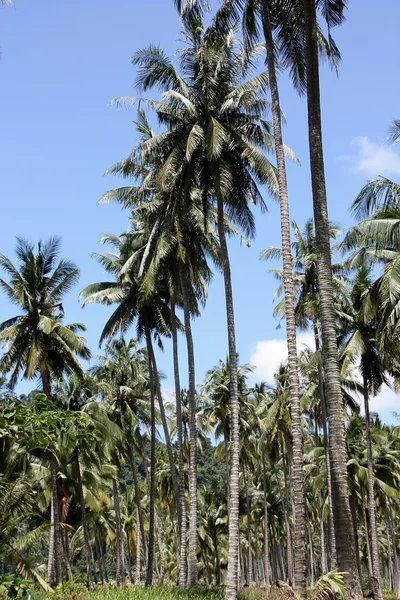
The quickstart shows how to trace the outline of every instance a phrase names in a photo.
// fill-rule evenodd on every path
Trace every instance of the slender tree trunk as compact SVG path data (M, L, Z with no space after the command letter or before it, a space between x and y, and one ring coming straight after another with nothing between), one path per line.
M53 535L54 541L54 561L55 583L57 587L61 582L62 575L61 556L61 550L60 546L61 534L59 516L58 499L57 476L57 464L55 458L51 455L50 462L51 483L52 497L52 502L54 531Z
M116 481L113 478L113 501L115 514L116 526L116 550L117 562L116 579L117 585L122 585L120 586L125 587L125 576L124 555L123 532L122 527L120 506L118 489Z
M101 577L101 583L104 584L106 579L104 564L103 557L102 547L100 539L95 527L95 540L98 557L99 568Z
M221 574L220 561L219 548L217 535L214 535L213 539L215 556L215 576L216 584L218 587L221 583Z
M362 510L364 526L365 542L366 549L367 555L367 560L368 578L371 587L372 584L373 576L372 557L370 540L369 533L369 525L365 503L364 499L363 494L361 499L362 503ZM372 587L371 590L373 592Z
M224 211L222 199L218 193L217 203L218 221L218 230L223 268L225 292L228 338L230 381L230 455L229 510L228 566L226 584L225 600L235 600L237 595L238 583L239 555L239 476L240 468L239 445L239 413L238 390L237 359L234 312L231 274L224 222Z
M322 331L322 345L329 414L330 455L332 485L332 494L338 570L345 573L344 581L352 598L362 599L362 592L357 572L354 541L348 497L345 436L344 425L344 406L341 392L336 333L335 314L332 275L329 225L323 153L319 71L319 55L316 10L316 0L304 0L307 84L308 120L310 159L317 257L317 262Z
M326 556L325 543L325 536L323 516L323 501L322 496L320 491L318 494L318 501L320 513L319 523L320 527L320 537L321 559L321 570L323 574L328 571ZM315 407L314 419L315 425L315 448L319 447L318 415L317 407ZM317 459L316 466L317 477L320 472L318 460Z
M322 424L324 441L325 457L327 476L328 508L328 537L329 559L329 570L337 570L337 562L336 543L333 512L332 486L330 460L329 451L329 440L327 422L327 418L326 401L324 388L322 366L318 363L318 385L321 407ZM320 352L320 339L317 321L314 321L313 326L316 352Z
M268 508L267 485L266 468L265 459L265 455L264 448L262 448L262 459L263 481L263 491L264 513L264 581L267 588L270 588L271 578L270 572L269 549L269 521Z
M276 479L278 487L279 496L284 510L284 514L286 534L287 560L287 580L290 586L292 583L293 571L292 548L292 542L291 529L289 517L289 506L287 490L287 484L286 469L284 465L285 477L285 496L283 495L278 475L276 473Z
M48 562L47 575L47 579L48 583L52 585L54 582L54 571L55 567L54 558L54 515L53 500L53 496L51 493L50 517L49 543Z
M357 518L356 505L356 498L354 492L350 496L350 507L352 518L353 530L354 534L355 546L356 557L358 576L359 574L359 580L362 581L362 573L360 557L359 541L358 530Z
M167 451L171 473L174 500L177 513L179 515L180 509L180 505L179 498L180 500L178 478L173 454L172 447L168 425L161 390L160 380L154 351L150 333L149 331L147 344L148 348L149 358L153 365L153 376L159 407ZM179 521L179 517L178 515L178 523Z
M397 547L397 543L394 525L392 511L390 505L387 508L388 524L392 542L393 554L393 570L394 590L397 595L397 598L400 599L400 566L399 555Z
M298 364L296 330L295 305L295 296L291 250L289 206L285 160L281 123L281 111L275 65L274 45L269 8L269 2L264 2L263 23L267 54L267 62L272 103L273 124L277 165L281 226L283 269L283 277L285 296L285 309L287 340L289 380L291 403L292 438L293 450L293 491L295 530L294 567L294 580L295 590L302 596L306 595L305 510L302 434L300 399L300 385Z
M138 585L140 584L141 572L141 535L139 523L139 513L137 505L136 507L136 523L137 521L136 528L136 553L135 576L135 584Z
M75 448L74 453L74 459L77 482L79 503L80 503L81 519L82 526L84 535L85 553L86 564L87 584L88 589L93 590L93 567L91 557L90 540L86 516L85 502L79 458L79 453L78 448Z
M159 554L159 585L163 585L164 580L165 568L165 563L164 550L162 540L161 530L160 529L158 520L157 513L155 513L155 526L157 539L157 543Z
M371 549L372 571L373 578L371 582L371 587L375 600L383 600L380 576L379 551L376 516L374 485L375 478L374 473L372 448L371 429L369 406L368 383L364 368L363 382L363 390L366 428L367 457L368 475L368 510L370 529Z
M73 576L72 573L70 558L70 553L68 533L67 530L61 529L61 535L63 544L64 556L64 562L65 566L66 578L67 581L71 580Z
M134 448L133 441L129 439L129 448L128 446L129 458L133 478L135 493L136 512L138 519L140 533L141 535L144 555L146 556L147 549L146 548L146 540L144 528L143 514L140 499L140 492L137 473L137 469L134 452Z
M61 582L62 576L61 553L61 536L59 515L58 500L57 471L57 463L54 455L51 455L49 462L51 481L51 525L49 549L49 554L48 577L49 582L54 583L58 586ZM41 372L43 391L49 401L51 399L51 385L50 374L46 369Z
M251 531L251 509L247 483L244 464L242 468L244 486L245 492L246 505L247 527L248 551L248 575L247 582L249 586L251 584L251 580L253 576L253 561L251 545L252 540Z
M189 545L188 568L188 576L187 583L190 587L197 585L197 580L198 576L197 569L197 455L196 395L195 382L195 369L194 348L191 325L190 308L187 284L184 271L181 264L179 269L184 308L185 335L187 344L188 370L188 378L189 384L188 393L189 425L190 442L189 451L189 498L190 502L189 523Z
M186 534L187 527L186 518L186 504L184 458L182 432L182 417L181 390L179 368L177 327L176 323L175 300L175 295L173 287L171 287L170 299L171 305L171 330L173 346L173 357L176 405L177 434L178 456L179 484L179 497L180 513L179 534L180 538L179 543L180 548L178 581L181 588L186 587L187 577L187 557Z
M150 475L149 494L150 498L149 507L149 525L148 544L147 563L146 586L151 586L153 581L154 553L155 529L155 464L156 456L155 452L156 434L155 408L154 379L154 364L152 358L152 344L150 331L146 322L145 329L149 368L151 404L151 440L150 463Z

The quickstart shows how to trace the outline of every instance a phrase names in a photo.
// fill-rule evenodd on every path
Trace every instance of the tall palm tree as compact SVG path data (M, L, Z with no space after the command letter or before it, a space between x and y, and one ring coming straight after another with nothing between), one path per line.
M156 85L165 92L161 102L149 101L158 115L160 122L169 126L169 130L158 135L151 142L140 144L133 156L140 156L145 163L153 153L163 157L158 179L159 184L165 192L182 188L187 202L193 189L202 189L203 211L207 214L209 201L217 205L217 222L224 276L230 369L231 416L230 541L230 556L227 580L227 599L236 596L238 564L238 531L239 449L238 400L236 366L236 346L231 274L224 222L224 209L250 235L255 226L247 203L263 202L257 184L265 184L275 191L277 187L275 170L262 152L271 148L272 140L268 125L263 118L268 104L258 96L265 88L267 81L266 74L257 75L246 81L245 77L249 70L254 52L243 52L233 40L232 32L221 38L213 26L204 32L198 20L193 27L184 31L189 46L181 55L181 73L177 71L161 50L154 46L136 53L132 62L139 67L137 83L140 89L146 90Z
M353 361L360 360L360 370L362 378L366 434L368 474L368 511L370 530L372 571L370 585L375 598L382 600L379 551L375 499L374 469L369 400L370 394L376 395L384 383L388 383L385 375L384 356L380 353L376 342L378 309L376 289L373 288L368 267L361 267L357 272L351 293L349 311L345 306L344 327L348 337L342 351L346 361Z
M334 313L334 292L333 288L328 211L322 139L322 124L320 98L318 30L317 17L318 3L314 0L304 0L304 30L309 143L311 174L318 268L321 315L322 345L328 406L333 507L338 568L350 574L345 576L348 588L353 590L354 596L361 598L362 594L355 560L354 541L347 487L346 466L346 451L343 422L343 400L340 388L340 374ZM336 0L328 4L324 3L322 9L328 28L343 23L346 4L344 0Z
M86 329L82 324L64 325L62 321L63 315L62 299L76 282L79 276L79 271L73 263L59 258L60 240L52 237L47 243L39 242L36 251L33 245L22 239L17 239L16 252L18 263L18 268L6 256L0 255L0 268L8 277L8 281L0 278L0 287L11 302L22 309L22 313L3 322L0 326L0 340L7 345L5 352L0 361L0 372L11 374L10 383L13 387L21 376L27 379L40 378L44 392L49 400L52 396L52 379L65 373L74 373L83 378L83 371L78 358L89 359L90 353L84 340L77 332ZM52 490L52 526L50 539L54 548L55 584L61 583L60 531L57 488L57 459L53 454L50 459ZM53 560L50 560L49 578L53 580Z
M155 396L157 396L170 465L176 509L179 504L179 489L168 424L161 392L161 385L153 345L153 336L162 348L161 335L169 336L170 326L170 310L168 304L168 286L160 279L157 291L152 291L150 295L141 287L141 279L138 275L138 262L141 258L140 250L145 246L147 235L146 227L138 221L135 230L122 236L106 236L103 241L113 243L116 253L111 255L104 254L96 256L105 267L108 274L113 277L114 281L96 283L88 286L80 293L85 305L95 302L108 305L117 303L118 305L105 325L100 338L100 344L105 339L111 339L118 332L125 333L136 320L137 339L146 339L150 385L151 429L150 492L150 524L148 548L148 566L146 584L152 585L155 530L155 449L156 427Z

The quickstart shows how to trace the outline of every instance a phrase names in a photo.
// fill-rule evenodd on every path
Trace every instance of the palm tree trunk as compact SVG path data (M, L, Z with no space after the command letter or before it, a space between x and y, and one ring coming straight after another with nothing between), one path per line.
M377 533L376 514L374 484L375 480L373 462L370 415L369 408L368 382L367 380L366 369L363 369L364 373L363 378L363 390L366 430L367 455L368 477L368 510L370 529L371 549L372 573L371 590L373 593L375 600L383 600L380 576L379 554L378 537Z
M54 515L53 500L53 496L51 493L50 517L49 543L48 562L47 575L47 579L48 583L52 585L54 582L54 570L55 566L54 559Z
M280 498L284 511L284 515L286 535L287 559L287 580L290 586L292 583L293 570L292 549L292 542L291 529L289 517L289 504L287 490L287 482L286 469L284 464L285 480L285 496L283 495L278 475L276 474L276 479Z
M59 515L58 500L57 475L57 464L55 458L51 455L50 461L51 483L53 518L53 522L54 556L54 562L55 584L57 587L61 582L62 575L61 556L61 549L60 545L61 535Z
M329 440L327 422L326 400L324 388L322 366L318 363L318 385L321 407L322 425L323 429L325 457L327 476L328 508L328 534L329 562L329 569L332 571L337 569L337 562L336 543L333 512L332 485L329 449ZM320 340L318 326L317 322L314 320L313 324L314 332L314 336L316 352L319 352L320 348Z
M84 536L85 551L87 582L88 589L93 590L93 579L92 575L93 571L93 566L91 558L90 540L86 517L84 494L79 458L79 452L77 446L74 451L74 459L77 482L79 503L80 503L81 519Z
M113 489L113 501L115 514L116 526L116 550L117 562L116 579L117 585L122 585L120 586L125 587L125 573L124 558L123 535L121 516L119 497L118 488L114 478L112 483Z
M393 583L394 591L397 595L397 598L400 599L400 565L399 556L397 548L397 542L396 538L392 512L390 505L387 508L387 513L389 529L392 542L393 556Z
M160 380L154 351L150 333L149 331L147 344L149 355L149 361L151 361L153 366L152 373L156 391L165 441L170 467L173 491L175 506L177 511L177 515L179 514L180 498L178 480L176 468L173 453L168 424L163 400L161 390Z
M368 577L372 591L373 570L372 563L372 557L370 540L369 533L369 525L365 503L363 493L361 495L362 509L364 528L365 542L367 557L367 561Z
M228 339L228 344L230 379L230 458L229 505L229 515L228 566L226 584L225 600L235 600L237 595L239 562L239 473L240 469L239 444L239 412L238 391L237 358L233 299L230 264L225 232L224 219L224 211L222 198L218 195L217 202L218 230L224 278Z
M135 576L135 584L138 585L140 584L141 572L141 533L139 523L139 513L137 505L136 508L136 553Z
M269 549L269 520L268 509L267 486L266 468L265 461L265 456L264 447L262 447L262 459L263 481L263 491L264 513L264 580L267 590L270 586L271 578L270 572Z
M242 469L245 493L246 505L247 527L248 551L248 575L247 582L249 586L252 580L253 574L253 561L251 545L252 540L251 531L251 511L250 502L247 483L244 464Z
M67 582L73 578L70 559L70 552L69 543L68 532L61 527L61 533L63 549L66 578Z
M146 586L151 586L153 579L155 530L154 532L155 512L155 464L156 456L155 451L156 433L155 410L154 377L154 364L152 358L152 344L150 331L147 323L145 323L145 330L149 368L150 386L151 406L151 439L150 462L150 476L149 495L150 499L149 506L149 525L148 544L147 563Z
M291 399L292 440L293 448L293 492L295 529L294 568L294 583L295 589L300 595L304 596L306 592L305 513L302 434L300 399L300 386L297 351L294 283L291 251L289 205L285 161L281 122L281 111L276 73L274 45L268 1L263 3L263 25L267 54L267 62L272 103L273 124L277 165L281 227L284 290L285 294L285 308L290 395Z
M95 526L95 540L96 548L98 556L98 561L101 579L101 583L104 584L106 579L104 564L103 559L103 555L101 542L97 531Z
M165 568L165 564L164 549L163 547L161 531L159 526L157 514L155 512L155 524L157 543L159 554L159 586L163 585L164 580Z
M315 226L315 232L322 332L322 345L329 414L330 458L332 482L332 495L338 569L345 574L344 581L353 598L362 599L362 592L357 572L354 542L348 496L343 398L341 392L337 345L332 275L328 209L327 204L323 153L319 71L319 55L316 10L316 0L304 0L308 118L310 159Z
M180 550L179 561L179 573L178 578L180 588L186 587L187 577L187 557L186 534L187 525L186 520L186 505L185 482L184 459L182 432L182 415L181 390L179 368L177 327L176 323L175 300L175 291L171 285L170 299L171 307L171 331L173 346L173 353L174 375L176 405L177 435L178 457L179 485L179 495L180 517L178 518L179 524L179 534L180 538L179 543Z
M192 586L197 585L197 580L198 576L197 569L197 482L197 439L196 406L195 369L194 348L191 325L190 308L187 284L181 263L179 269L184 308L184 315L185 333L187 344L188 370L188 380L189 384L188 391L189 427L190 442L189 449L189 499L190 503L189 520L189 543L188 572L187 585Z
M221 583L221 576L220 557L219 550L218 539L217 535L214 535L213 538L215 557L215 578L216 584L218 587Z
M358 530L357 518L356 503L356 497L354 491L350 496L350 509L351 511L353 528L355 544L356 559L359 578L360 581L362 581L362 573L360 557L359 539Z
M318 501L320 513L319 523L320 525L320 532L321 564L321 570L323 574L328 571L327 564L325 546L325 537L324 524L322 516L323 512L323 501L322 496L320 491L318 494ZM315 427L315 448L319 447L318 415L317 407L315 407L314 417ZM317 459L316 465L316 469L317 477L320 473L319 464Z
M128 451L129 455L129 459L134 483L135 495L136 511L138 519L140 533L142 538L142 542L144 554L146 557L146 540L144 528L143 514L140 499L140 492L137 473L137 469L134 452L134 448L133 441L129 439Z
M53 580L57 586L61 583L62 576L61 553L61 536L59 515L58 500L57 473L57 463L54 455L51 455L49 462L51 482L51 527L49 549L48 580L53 584ZM46 369L41 372L43 392L50 401L51 399L51 385L50 374Z

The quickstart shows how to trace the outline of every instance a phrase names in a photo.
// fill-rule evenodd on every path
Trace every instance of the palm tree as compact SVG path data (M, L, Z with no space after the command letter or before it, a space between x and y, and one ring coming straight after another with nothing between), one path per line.
M375 598L382 599L382 594L380 578L380 567L375 500L374 470L369 401L369 394L376 395L383 384L387 383L384 364L384 356L380 354L376 343L377 323L378 317L377 313L376 292L372 286L368 267L361 267L357 272L350 296L350 306L344 310L344 328L348 338L342 351L346 361L356 361L359 357L362 378L366 433L368 474L368 512L370 528L372 573L371 582L371 589Z
M221 38L213 27L203 31L198 20L193 27L184 31L189 46L181 55L181 75L158 47L152 46L135 54L132 62L139 67L137 82L139 89L146 90L156 85L165 92L161 102L149 101L158 115L160 122L169 126L169 130L154 137L150 142L141 143L131 156L146 164L151 156L157 156L162 166L158 170L158 184L165 193L181 188L185 201L189 200L192 189L200 189L204 210L207 214L209 200L217 204L217 222L225 287L230 369L231 425L230 553L227 581L227 599L236 596L238 564L238 543L239 439L235 328L230 265L224 223L224 209L250 235L255 226L247 203L263 202L257 184L266 184L275 192L277 188L275 170L263 154L263 150L271 148L272 140L268 124L262 119L268 104L258 96L268 83L265 74L258 75L245 82L254 52L242 52L234 42L231 33Z
M138 257L137 249L143 248L143 240L146 240L146 228L141 228L142 224L137 222L137 229L130 234L125 234L119 238L115 236L105 236L104 242L111 241L118 254L109 255L105 254L97 256L115 281L96 283L88 286L80 293L85 305L95 302L109 305L117 302L118 305L107 322L101 335L100 344L106 338L111 339L118 331L124 333L136 319L136 330L138 339L146 338L150 385L151 429L150 494L150 521L148 559L147 584L151 586L153 569L155 525L154 521L155 475L155 448L156 426L155 395L157 397L169 459L172 478L175 507L179 506L179 487L167 420L161 390L160 379L157 367L152 338L154 337L162 348L161 335L169 336L170 324L170 310L168 304L168 286L160 280L157 290L149 295L141 288L141 281L137 273L138 264L132 261L132 257Z
M0 279L0 287L12 303L17 305L22 309L22 313L3 322L0 326L0 340L7 345L6 350L0 361L0 372L11 373L10 383L13 387L21 376L27 379L40 377L45 395L50 399L52 395L52 378L61 376L64 372L76 374L83 378L83 371L77 357L87 359L91 356L84 339L76 333L85 329L82 324L62 325L63 314L62 299L76 282L79 276L79 271L74 264L63 259L59 260L60 240L52 237L47 243L38 242L36 253L34 246L21 239L17 239L16 253L19 269L6 256L0 255L0 268L8 275L8 281ZM61 580L60 529L57 490L57 465L56 456L52 455L50 459L52 490L52 525L50 539L54 548L54 557L49 556L50 567L49 571L50 579L53 580L53 563L55 571L55 582L58 586Z

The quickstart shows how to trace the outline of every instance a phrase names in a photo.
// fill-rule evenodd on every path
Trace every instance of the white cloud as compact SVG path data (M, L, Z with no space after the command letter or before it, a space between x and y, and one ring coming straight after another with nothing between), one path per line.
M287 344L286 339L272 339L259 341L256 345L256 348L249 361L255 368L253 379L256 381L265 381L272 384L274 375L281 362L287 359ZM392 415L393 412L400 413L400 394L397 394L387 386L383 386L381 392L374 398L370 398L370 410L382 415L386 422L394 422ZM297 336L298 352L306 346L315 349L314 338L312 334L308 333L303 333ZM355 397L360 404L362 413L363 413L363 404L362 397Z
M256 348L250 359L250 364L255 366L255 377L258 381L262 380L272 384L274 375L281 362L287 359L287 344L286 339L272 339L260 341L256 344ZM298 347L298 352L306 346L314 350L315 348L313 335L306 333L302 333L297 337Z
M353 138L352 144L356 149L356 153L352 155L342 156L341 159L347 161L352 164L352 170L357 173L362 173L368 176L376 177L380 175L384 176L387 175L400 174L400 156L392 147L375 143L364 136Z

